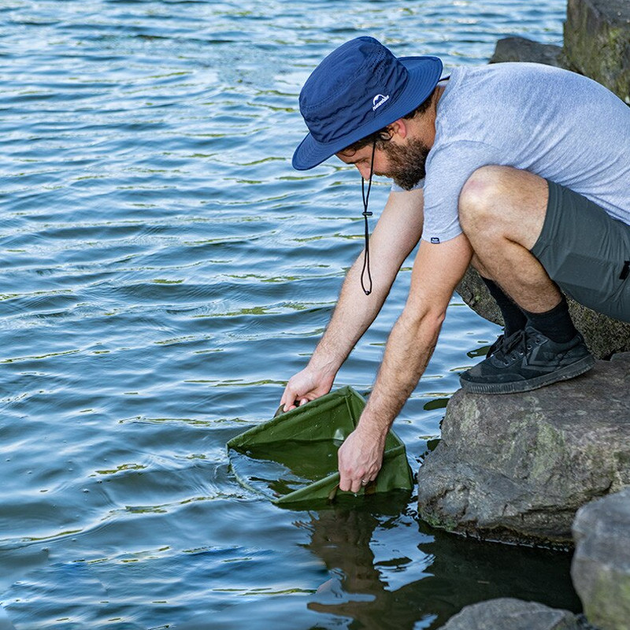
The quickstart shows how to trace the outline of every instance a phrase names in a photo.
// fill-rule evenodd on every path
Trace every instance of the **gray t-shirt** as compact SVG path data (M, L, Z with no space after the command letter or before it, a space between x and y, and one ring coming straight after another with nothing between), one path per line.
M613 217L630 224L630 108L611 92L593 80L565 70L532 63L502 63L475 68L455 68L438 104L435 142L426 161L426 179L417 186L424 186L424 219L423 240L439 243L453 238L462 232L458 219L458 198L464 183L476 169L485 165L505 165L526 170L565 186L600 205ZM393 191L403 190L394 185Z

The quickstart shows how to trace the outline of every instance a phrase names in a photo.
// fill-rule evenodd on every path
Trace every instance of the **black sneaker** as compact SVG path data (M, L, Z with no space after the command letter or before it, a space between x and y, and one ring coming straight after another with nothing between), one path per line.
M475 393L498 394L522 392L533 390L559 381L573 378L584 373L593 367L595 360L586 347L583 337L578 333L568 342L560 344L555 342L530 326L513 334L508 338L500 337L484 360L460 376L460 384L465 391Z
M499 349L500 350L508 338L505 334L501 334L489 348L485 357L489 357L496 353Z

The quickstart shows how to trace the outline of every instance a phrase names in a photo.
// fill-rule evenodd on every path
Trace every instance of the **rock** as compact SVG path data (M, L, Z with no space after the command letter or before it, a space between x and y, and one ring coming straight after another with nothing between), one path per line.
M490 58L489 63L512 62L534 62L559 67L566 67L566 62L562 47L544 44L522 37L510 37L502 39L497 42L493 56Z
M626 0L568 0L567 15L564 31L564 51L571 67L581 73L601 83L630 105L630 3Z
M615 353L630 351L630 324L616 320L587 308L568 297L569 307L574 324L583 335L590 350L597 359L608 358ZM464 277L458 286L457 291L462 298L473 310L486 319L503 326L502 316L499 309L480 277L473 268L469 268Z
M603 630L627 630L630 626L630 487L618 493L590 503L579 510L573 526L573 533L576 546L571 572L575 588L582 601L587 618Z
M418 473L419 516L431 525L475 537L508 542L553 545L571 545L571 523L578 508L595 498L614 492L630 484L630 398L627 393L630 376L630 353L623 353L610 362L601 361L586 375L527 393L504 395L468 394L460 390L450 400L442 427L442 439L434 451L428 454Z
M569 611L554 609L535 602L525 602L520 600L508 598L503 598L487 601L468 606L442 626L441 630L579 630L584 627L580 623L579 619Z
M473 267L469 267L466 273L456 288L457 292L466 303L478 314L482 317L492 322L500 325L504 325L500 309L477 272Z

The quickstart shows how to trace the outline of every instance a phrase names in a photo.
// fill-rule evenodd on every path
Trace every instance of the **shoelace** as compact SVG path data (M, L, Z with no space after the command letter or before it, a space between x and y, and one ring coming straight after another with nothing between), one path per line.
M494 355L497 351L501 349L506 338L504 334L501 334L489 348L486 354L487 357Z
M522 345L523 347L523 352L525 351L526 335L524 330L519 330L506 338L502 336L494 343L498 346L493 351L495 357L500 360L504 360L517 348Z
M373 213L368 211L368 205L372 182L374 162L376 142L375 139L372 148L372 153L370 167L370 173L368 182L367 193L365 190L365 180L361 177L362 197L364 210L362 214L364 218L365 232L364 231L365 241L364 260L361 275L361 285L365 295L369 295L372 291L373 285L370 269L369 236L369 228L368 219ZM368 290L363 279L367 269L367 278L369 282Z

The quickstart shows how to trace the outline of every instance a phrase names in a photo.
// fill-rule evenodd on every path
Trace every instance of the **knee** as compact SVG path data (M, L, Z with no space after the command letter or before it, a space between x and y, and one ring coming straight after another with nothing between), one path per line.
M488 227L497 225L497 221L501 216L501 198L505 194L506 184L511 168L502 166L488 165L475 170L462 187L459 198L459 217L464 232L475 229L480 226Z

